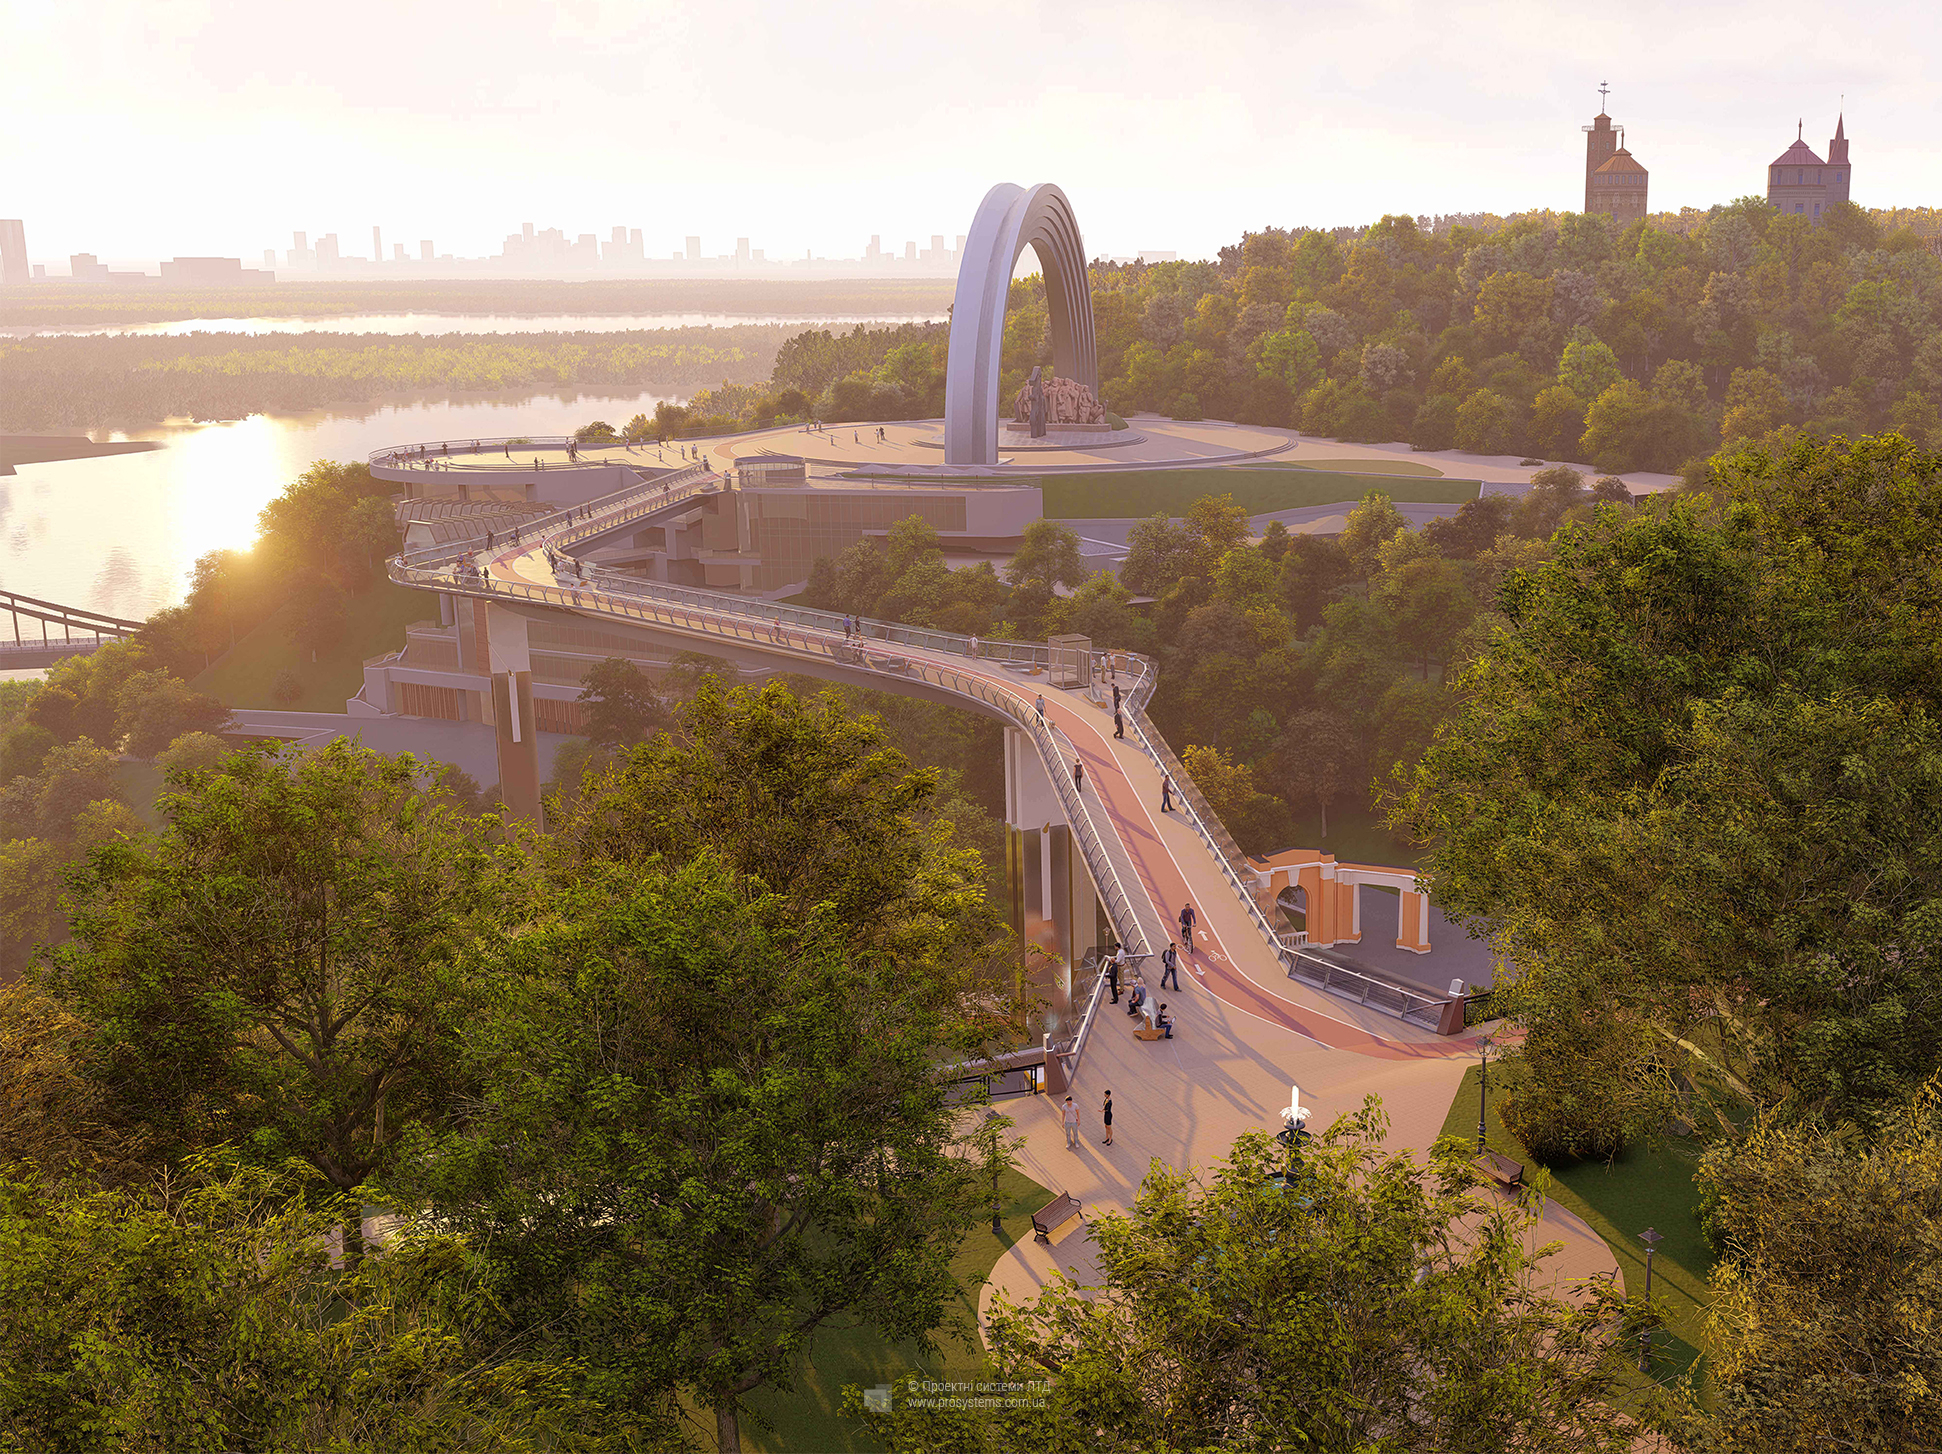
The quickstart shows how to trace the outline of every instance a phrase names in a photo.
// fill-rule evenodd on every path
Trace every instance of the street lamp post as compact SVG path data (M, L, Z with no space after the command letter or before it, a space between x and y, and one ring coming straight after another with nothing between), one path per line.
M1292 1191L1297 1178L1302 1143L1307 1139L1306 1122L1310 1115L1309 1109L1302 1105L1298 1085L1291 1085L1291 1103L1281 1113L1284 1128L1275 1138L1288 1148L1290 1159L1288 1169L1283 1178L1283 1191Z
M1001 1205L998 1193L998 1166L994 1160L991 1206L991 1225L994 1236L1002 1236ZM995 1111L988 1111L984 1119L995 1144L1005 1128L1002 1124L994 1127L993 1122L1005 1122L1009 1124L1008 1120Z
M1487 1070L1488 1051L1492 1043L1491 1038L1487 1035L1480 1038L1478 1043L1482 1058L1480 1062L1480 1091L1479 1118L1477 1132L1477 1151L1480 1156L1486 1149Z
M1653 1255L1657 1244L1664 1238L1649 1226L1639 1237L1646 1247L1646 1272L1644 1297L1649 1314L1651 1300ZM1641 1351L1640 1358L1640 1371L1649 1373L1652 1347L1650 1323L1640 1330Z

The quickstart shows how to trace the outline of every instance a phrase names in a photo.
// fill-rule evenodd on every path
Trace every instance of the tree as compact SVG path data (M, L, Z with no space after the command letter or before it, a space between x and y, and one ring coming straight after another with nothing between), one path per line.
M287 632L292 645L308 652L311 662L315 664L319 653L334 651L342 641L347 625L347 611L345 593L327 580L317 579L300 586L292 603Z
M1133 525L1128 534L1127 555L1120 568L1119 577L1132 591L1151 596L1161 595L1182 578L1193 573L1200 551L1200 543L1186 524L1176 525L1163 512Z
M1941 757L1942 660L1926 553L1942 509L1942 462L1891 435L1842 447L1803 441L1781 458L1747 453L1714 471L1726 502L1693 495L1628 512L1602 505L1593 523L1559 532L1552 563L1507 579L1499 596L1506 620L1459 681L1459 710L1395 803L1392 822L1430 841L1429 865L1447 907L1477 917L1520 970L1507 992L1533 1078L1521 1129L1542 1128L1543 1153L1614 1146L1677 1113L1735 1136L1745 1106L1791 1117L1863 1118L1942 1066L1942 1030L1917 1009L1942 987ZM1568 1108L1558 1098L1567 1081L1579 1087Z
M1455 433L1457 447L1473 453L1488 454L1508 454L1515 451L1518 429L1519 409L1514 401L1489 389L1479 389L1470 395L1456 412Z
M636 745L586 790L576 810L562 816L556 837L578 863L678 864L711 849L739 873L794 902L803 914L827 902L858 932L895 941L947 922L979 953L998 931L994 912L982 900L983 872L974 855L926 828L920 819L938 789L935 770L917 769L892 745L880 721L852 718L834 694L804 701L778 683L727 691L705 681L681 712L681 732Z
M1312 801L1319 812L1321 837L1327 839L1327 812L1331 803L1354 787L1363 772L1361 746L1352 723L1340 713L1325 708L1307 710L1292 718L1274 748L1276 761L1291 785L1289 795L1295 802Z
M924 1344L958 1290L950 1262L984 1202L978 1165L958 1155L948 1060L979 1034L974 950L983 930L983 879L925 882L938 857L914 850L879 864L844 855L839 884L818 873L815 892L764 855L771 878L702 844L673 854L581 865L557 892L564 912L495 954L494 1014L467 1037L485 1094L462 1136L416 1162L431 1216L484 1238L506 1269L498 1293L518 1328L542 1347L587 1365L587 1393L650 1428L673 1418L677 1395L714 1411L720 1449L738 1450L745 1401L762 1386L791 1387L820 1330L844 1321ZM798 842L824 827L804 811L842 795L849 782L805 764L817 784L770 811ZM851 821L882 805L907 824L897 782L854 793ZM720 807L718 788L687 778L682 817ZM885 912L913 914L886 932ZM702 753L721 745L704 724Z
M1211 1176L1153 1164L1130 1211L1093 1219L1102 1285L1084 1289L1062 1275L1022 1306L1000 1296L989 1317L990 1377L1028 1385L1047 1406L968 1413L896 1405L919 1390L900 1380L888 1415L865 1410L859 1390L846 1390L846 1406L897 1454L947 1448L974 1454L1029 1448L1064 1454L1227 1449L1538 1449L1573 1454L1627 1450L1641 1431L1614 1406L1618 1388L1610 1354L1626 1331L1611 1291L1592 1292L1579 1307L1542 1290L1541 1256L1526 1250L1535 1205L1477 1198L1465 1147L1440 1142L1428 1166L1379 1148L1386 1121L1372 1101L1309 1141L1285 1190L1280 1177L1289 1157L1265 1132L1246 1133Z
M1230 761L1228 755L1217 747L1190 745L1182 753L1182 765L1221 824L1225 826L1243 851L1258 853L1274 852L1289 829L1285 804L1276 796L1260 791L1249 764Z
M299 700L305 691L302 678L295 668L287 666L280 669L271 684L270 692L273 700L280 705L287 707Z
M1409 529L1408 522L1395 507L1388 495L1372 490L1350 512L1337 542L1356 574L1366 579L1377 570L1379 547L1394 535Z
M1457 418L1461 402L1456 395L1448 393L1433 393L1427 397L1414 415L1409 434L1409 442L1414 451L1438 451L1453 448L1456 438Z
M1579 339L1566 344L1561 355L1556 382L1579 400L1595 400L1623 377L1617 357L1604 342Z
M526 1358L500 1340L480 1260L453 1239L403 1232L351 1274L334 1272L327 1255L330 1230L357 1211L346 1198L306 1207L303 1188L274 1171L221 1169L204 1159L154 1194L0 1177L0 1390L0 1425L21 1447L139 1452L163 1447L210 1449L333 1449L349 1454L463 1448L509 1454L538 1447L591 1451L597 1443L598 1410L566 1390L568 1370Z
M84 737L52 749L43 760L37 777L17 778L0 790L0 836L37 837L65 843L72 838L77 818L91 802L120 800L122 795L113 754Z
M613 747L631 745L670 725L672 719L650 680L630 660L609 656L587 670L578 700L586 705L586 737L596 745Z
M1292 537L1280 568L1280 590L1283 601L1294 617L1297 631L1305 632L1320 624L1326 609L1338 592L1356 581L1355 569L1336 538L1302 534Z
M1546 389L1537 396L1527 430L1527 442L1534 453L1546 458L1562 458L1575 455L1585 428L1586 412L1581 396L1559 384Z
M193 691L179 678L164 671L141 671L130 676L121 686L118 700L117 731L130 755L151 759L179 737L192 733L205 735L225 729L230 723L230 709L215 697Z
M1027 526L1017 549L1004 569L1004 579L1013 586L1032 581L1050 590L1053 586L1078 587L1088 575L1081 558L1079 537L1072 527L1056 521L1039 519Z
M1758 1128L1738 1145L1716 1147L1705 1156L1700 1173L1708 1225L1725 1254L1711 1280L1711 1369L1718 1402L1708 1409L1688 1394L1680 1419L1688 1446L1737 1454L1816 1448L1918 1449L1942 1426L1942 1335L1929 1311L1942 1299L1942 1089L1932 1080L1908 1104L1893 1109L1872 1138L1811 1126Z
M1724 441L1729 447L1757 441L1775 430L1788 419L1790 411L1778 379L1765 369L1735 369L1728 387L1722 429Z
M39 948L56 944L66 935L65 918L61 911L62 879L68 860L62 846L34 836L8 836L0 829L0 982L25 972Z
M1567 514L1588 498L1583 475L1567 466L1553 465L1535 473L1525 494L1518 500L1513 513L1513 522L1518 532L1528 537L1541 539L1550 537Z
M101 1028L90 1071L110 1090L117 1112L177 1151L234 1140L263 1163L301 1157L339 1192L350 1192L390 1164L401 1130L417 1117L442 1115L448 1104L447 1074L470 997L459 958L502 897L504 873L470 822L424 796L411 758L390 759L339 741L313 753L251 751L186 775L158 804L168 826L157 835L98 848L73 876L72 943L60 950L47 980L59 1003ZM345 1226L349 1256L362 1253L361 1227Z
M1421 660L1423 680L1428 680L1431 661L1449 662L1457 640L1473 619L1478 608L1460 565L1431 555L1409 561L1382 574L1373 586L1393 622L1399 643L1410 648Z

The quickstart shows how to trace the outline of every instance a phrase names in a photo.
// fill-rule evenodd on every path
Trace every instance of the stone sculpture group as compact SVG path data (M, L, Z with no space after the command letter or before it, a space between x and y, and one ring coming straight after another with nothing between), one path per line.
M1045 422L1053 428L1067 424L1083 424L1094 425L1106 423L1105 412L1090 388L1069 378L1055 377L1041 381L1045 405ZM1029 425L1032 415L1033 385L1029 382L1019 390L1014 402L1014 421Z

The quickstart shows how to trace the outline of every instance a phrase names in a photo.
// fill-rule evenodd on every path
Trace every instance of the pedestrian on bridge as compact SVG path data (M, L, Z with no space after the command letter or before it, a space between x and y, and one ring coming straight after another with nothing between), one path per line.
M1163 771L1162 784L1162 794L1161 811L1164 813L1172 811L1173 805L1171 796L1172 790L1169 776Z
M1115 730L1115 739L1124 739L1124 722L1122 713L1116 707L1114 712Z
M1182 940L1186 944L1188 953L1192 954L1192 933L1197 915L1190 901L1184 904L1179 916Z
M1107 982L1111 995L1111 1003L1118 1004L1120 997L1120 952L1116 951L1107 963L1106 972Z
M1177 991L1181 988L1177 977L1178 969L1178 958L1177 945L1171 941L1161 957L1163 971L1160 982L1160 988L1168 988L1167 980L1170 976L1173 981L1172 988Z
M1104 1101L1102 1109L1102 1119L1104 1127L1106 1133L1102 1144L1109 1146L1113 1144L1113 1111L1111 1093L1109 1089L1104 1092Z
M1035 705L1038 718L1042 725L1045 721L1045 700L1042 693L1037 695Z
M1122 696L1120 687L1115 681L1112 685L1113 707L1115 714L1119 713L1122 703Z
M1072 1097L1068 1095L1065 1099L1063 1107L1063 1121L1068 1149L1076 1149L1080 1132L1080 1112Z
M1084 789L1084 770L1082 761L1075 759L1073 766L1073 774L1075 789L1082 793Z

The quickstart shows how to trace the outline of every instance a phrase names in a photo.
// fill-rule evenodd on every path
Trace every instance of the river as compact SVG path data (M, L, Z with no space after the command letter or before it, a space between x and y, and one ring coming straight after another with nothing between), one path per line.
M94 434L97 440L153 440L165 446L154 451L18 466L16 475L0 477L0 586L32 596L137 619L182 600L194 560L213 549L251 545L258 511L314 459L361 460L380 447L408 442L523 434L564 434L598 418L620 425L637 412L650 414L666 395L647 393L623 396L439 396L205 424L183 422ZM0 615L0 631L11 635L11 621Z
M865 322L876 326L945 321L945 313L822 315L675 313L604 315L561 314L539 315L398 312L304 317L203 318L127 324L44 327L25 325L0 326L0 337L102 336L184 336L196 333L290 334L473 335L554 332L607 332L783 324L805 328L849 328Z

